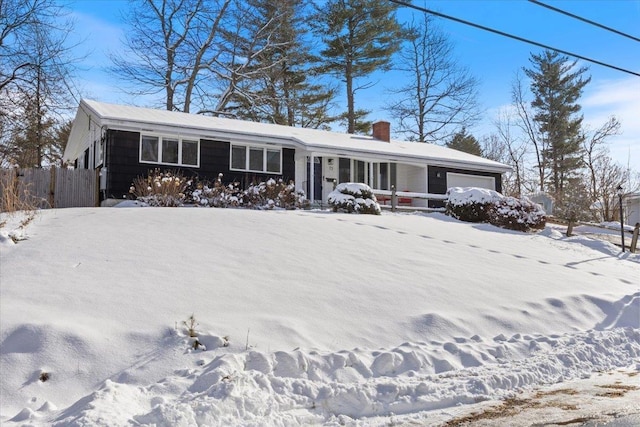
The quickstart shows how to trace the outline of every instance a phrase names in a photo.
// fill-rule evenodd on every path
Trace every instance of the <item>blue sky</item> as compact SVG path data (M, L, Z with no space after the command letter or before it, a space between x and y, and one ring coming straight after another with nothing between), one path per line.
M414 4L554 47L640 73L640 43L523 0L414 0ZM510 90L515 72L528 65L531 52L538 53L543 49L448 20L436 18L440 27L455 45L455 53L460 64L466 66L480 81L480 100L485 112L483 121L470 131L479 138L493 131L491 123L500 109L510 104ZM119 16L128 6L127 0L74 0L70 5L74 17L77 37L86 40L82 50L90 52L79 75L85 96L99 101L145 105L118 90L118 81L105 70L110 64L108 52L119 51L125 30ZM582 61L582 65L588 66L592 81L586 88L580 101L586 125L595 128L613 114L622 122L622 135L610 139L611 156L625 166L629 165L634 171L640 171L640 77ZM566 0L545 2L550 5L640 38L640 0ZM381 109L388 95L384 90L385 83L394 79L387 75L376 75L369 80L379 83L371 89L358 95L356 104L372 110L369 119L388 119L388 114ZM401 7L400 20L409 20L413 11Z

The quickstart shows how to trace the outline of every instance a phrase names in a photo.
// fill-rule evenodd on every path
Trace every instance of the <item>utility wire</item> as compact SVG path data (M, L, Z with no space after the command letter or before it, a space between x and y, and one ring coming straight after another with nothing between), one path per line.
M540 1L536 0L527 0L530 2L535 4L565 15L579 20L598 27L639 42L640 42L640 38L636 37L599 23L576 15L544 3Z
M414 5L402 0L389 0L390 2L417 10L422 12L427 13L467 25L513 39L540 47L551 50L580 59L622 72L640 77L640 73L629 70L609 64L580 55L556 48L537 42L487 27L444 14L422 7Z

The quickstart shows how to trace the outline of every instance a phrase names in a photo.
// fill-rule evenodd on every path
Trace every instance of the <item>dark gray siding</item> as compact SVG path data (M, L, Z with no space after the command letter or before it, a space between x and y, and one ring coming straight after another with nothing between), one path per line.
M128 196L130 187L135 177L146 176L155 169L178 171L185 176L192 176L203 180L214 181L222 172L224 182L240 182L243 187L254 181L265 180L272 177L285 179L287 181L295 178L295 165L294 160L295 150L283 148L283 172L281 176L269 174L262 174L238 172L229 170L229 154L230 144L226 142L203 139L200 142L200 168L148 164L139 162L139 155L140 133L116 130L108 130L105 164L107 168L107 184L106 191L102 194L102 198L122 198Z

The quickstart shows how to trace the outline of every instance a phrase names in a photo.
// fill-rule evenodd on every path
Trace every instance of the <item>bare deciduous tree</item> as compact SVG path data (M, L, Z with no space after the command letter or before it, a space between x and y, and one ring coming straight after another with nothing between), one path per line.
M43 13L47 13L54 3L50 0L35 0L31 1L17 0L1 0L0 5L0 90L4 89L11 84L17 81L24 81L26 71L31 65L28 56L28 46L23 39L30 34L40 21Z
M73 22L66 18L64 9L55 1L35 0L27 2L0 1L0 14L2 22L0 53L4 60L7 55L12 56L2 63L0 117L3 123L0 138L0 149L3 163L12 162L24 167L41 167L57 163L61 142L57 137L57 130L77 99L73 82L73 75L78 58L74 51L77 45L69 45L68 37L73 30ZM5 71L7 66L15 69L9 77ZM5 7L16 8L8 11Z
M277 10L265 17L260 15L259 0L236 1L230 10L222 34L222 41L218 46L219 52L215 56L214 63L209 69L215 90L201 93L201 104L205 106L201 113L224 114L233 114L233 110L240 104L258 107L261 103L260 96L255 89L255 82L289 59L286 55L275 58L270 62L261 62L262 58L272 56L273 51L285 51L293 44L292 40L279 37L280 24L287 14L287 9Z
M535 158L535 168L537 172L537 183L539 191L545 191L544 185L547 173L546 166L543 153L548 149L548 142L538 130L533 118L534 115L530 108L530 104L526 99L523 86L522 76L520 73L516 73L511 89L512 101L514 107L518 118L517 125L525 136L529 145L533 147Z
M496 133L491 135L485 143L485 155L489 158L506 164L512 167L512 171L505 174L503 185L503 193L519 197L526 191L534 190L526 187L526 161L527 149L526 144L523 144L521 139L514 135L513 130L516 126L514 122L514 113L513 109L503 109L499 113L494 122Z
M608 155L608 150L605 144L607 139L612 136L620 133L620 122L614 117L610 117L606 122L593 132L583 132L582 139L582 147L584 151L583 162L589 173L590 192L593 200L597 200L599 197L597 173L598 165L601 158Z
M425 14L424 19L420 24L412 23L409 28L409 38L399 56L398 69L406 73L408 84L391 91L394 95L394 101L385 107L398 122L400 132L412 140L423 142L432 142L450 139L460 128L469 127L478 119L480 113L477 102L477 81L466 68L459 65L453 58L453 46L446 36L433 22L433 18Z
M164 105L167 110L190 111L193 94L198 88L204 70L210 69L220 53L216 46L227 11L232 0L145 0L141 2L132 2L132 7L125 19L130 27L126 39L126 50L122 53L115 53L110 56L114 64L113 71L125 80L134 83L125 90L132 95L148 95L163 92Z
M626 174L623 167L616 163L610 158L608 148L606 144L608 138L620 133L620 123L615 117L611 117L595 131L586 130L582 135L582 147L584 152L583 163L587 171L586 176L589 192L589 196L599 214L600 219L607 221L612 219L614 203L617 188L625 179Z

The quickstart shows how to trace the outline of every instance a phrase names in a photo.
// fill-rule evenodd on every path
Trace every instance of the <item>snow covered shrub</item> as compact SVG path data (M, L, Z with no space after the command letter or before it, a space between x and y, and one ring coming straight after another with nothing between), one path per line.
M239 207L243 202L243 194L239 187L238 183L235 182L225 185L222 181L223 174L221 172L213 183L199 182L192 184L195 188L190 193L190 198L192 202L198 206L211 207L219 207L223 208L230 207Z
M472 187L453 187L448 189L447 194L448 198L445 205L446 210L446 214L462 221L471 222L488 222L490 217L490 213L494 202L503 198L501 194L491 190Z
M380 215L381 209L371 189L368 185L361 183L339 183L336 187L328 196L328 202L335 212L341 211L342 212Z
M292 180L286 185L283 180L270 179L265 182L253 183L245 192L245 196L244 200L247 207L259 209L272 209L277 208L290 210L308 207L309 203L302 191L296 191Z
M192 181L187 191L188 201L198 206L217 207L242 207L258 209L272 209L276 208L287 209L296 209L308 207L309 203L305 197L304 192L296 191L292 180L287 185L281 180L270 179L265 182L252 183L245 191L241 190L238 183L224 184L222 180L223 175L219 174L217 180L211 183Z
M534 229L543 229L546 224L546 215L541 206L532 202L526 198L520 199L512 197L506 197L492 190L472 187L453 187L448 190L448 199L446 203L446 214L466 222L487 222L499 227L519 231L528 231Z
M148 204L149 206L166 207L175 207L183 205L185 198L184 192L187 186L187 179L183 177L180 173L168 171L162 172L156 168L146 177L137 177L130 188L130 192L138 200Z
M546 215L542 207L526 198L519 199L512 197L505 197L497 201L495 201L489 214L490 218L489 222L494 225L502 228L520 231L528 231L532 229L544 229L546 222Z

